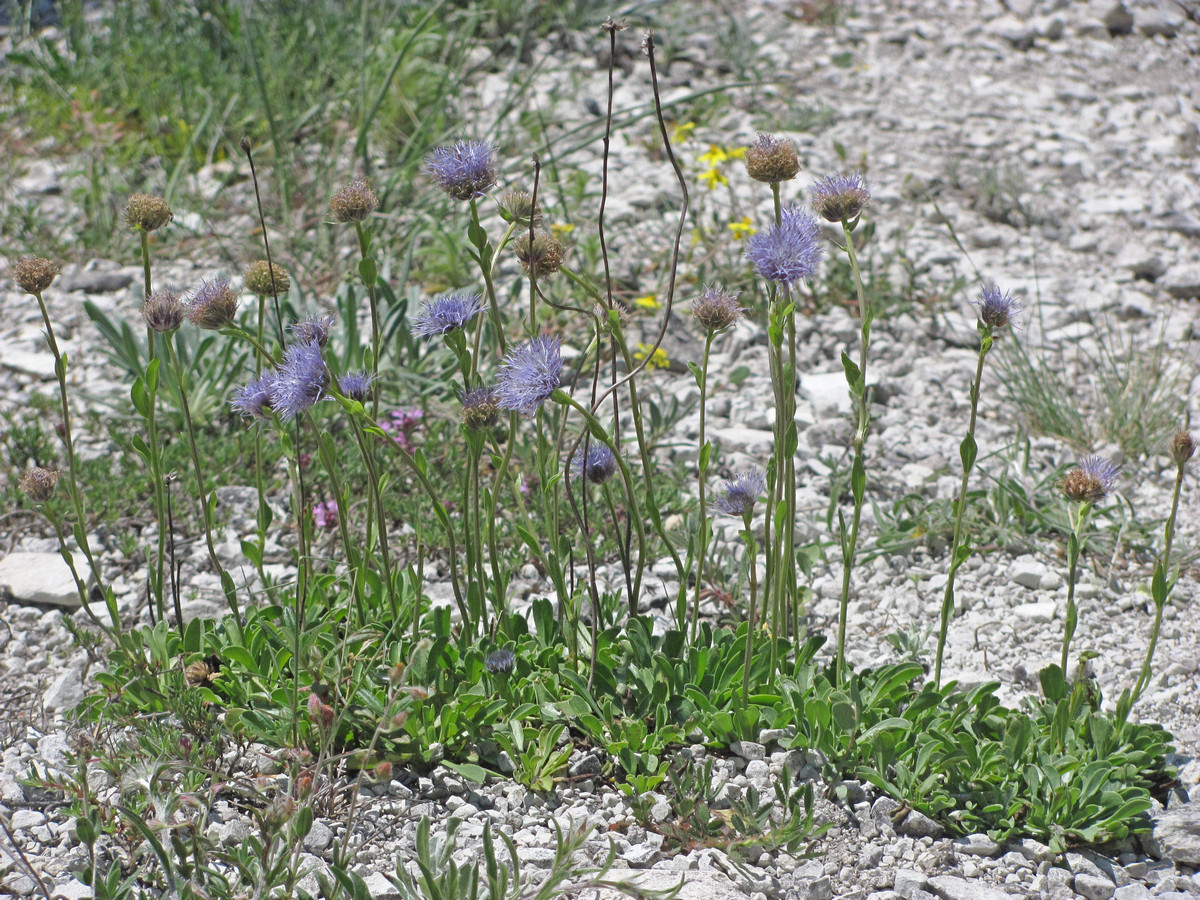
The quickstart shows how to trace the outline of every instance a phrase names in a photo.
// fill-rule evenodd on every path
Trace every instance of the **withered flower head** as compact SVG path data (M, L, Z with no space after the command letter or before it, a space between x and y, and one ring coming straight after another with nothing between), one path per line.
M1092 455L1080 461L1079 465L1069 471L1059 484L1059 488L1068 499L1075 502L1084 502L1095 503L1105 498L1114 487L1120 468L1106 458Z
M710 284L705 286L701 294L693 301L692 310L693 316L707 332L716 332L724 330L734 324L744 311L737 303L739 292L731 292L716 284Z
M173 214L163 198L142 193L136 193L130 197L124 211L124 217L128 227L136 231L150 232L156 230L172 221Z
M528 232L523 234L514 242L514 251L527 271L532 270L535 276L540 279L558 271L564 260L564 248L556 237L546 232L537 232L531 242Z
M147 298L143 305L142 316L147 325L155 332L169 334L177 330L181 325L185 312L183 302L177 293L169 289L160 289Z
M461 395L462 409L461 415L463 424L471 430L491 429L498 422L500 409L498 392L495 386L485 385L469 389Z
M342 187L331 196L329 203L330 212L334 221L340 223L362 222L378 207L378 197L366 179L359 178Z
M59 271L58 265L50 260L37 257L21 257L11 266L14 279L19 288L28 294L39 295L52 284Z
M794 143L789 139L759 133L754 143L746 149L745 160L747 171L751 178L764 183L778 183L792 179L798 174L800 166Z
M194 661L185 667L185 678L189 686L196 687L212 683L219 676L221 662L218 656L213 654L200 660Z
M58 472L35 466L26 470L20 477L19 484L22 491L33 501L37 503L43 503L49 500L53 494L59 477Z
M1171 444L1171 455L1177 466L1182 466L1195 454L1196 444L1190 432L1180 429L1173 437Z
M194 293L186 311L188 319L199 328L210 330L219 330L233 324L238 306L238 292L232 287L229 279L223 278L209 282L205 281Z
M247 290L256 295L262 297L281 295L286 294L290 288L290 280L286 272L277 264L268 264L266 260L259 260L249 265L244 274L244 283Z

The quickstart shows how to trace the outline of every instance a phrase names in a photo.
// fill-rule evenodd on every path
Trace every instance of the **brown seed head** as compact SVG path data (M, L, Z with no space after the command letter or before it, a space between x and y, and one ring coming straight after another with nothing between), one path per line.
M474 430L490 429L495 426L499 419L500 410L498 393L494 386L479 386L466 391L462 396L462 408L461 415L463 424L468 428Z
M721 331L733 325L744 311L737 303L739 292L730 292L723 287L715 284L706 285L701 295L693 301L692 312L695 318L706 331L711 332Z
M331 215L334 221L340 223L363 222L378 207L378 197L367 180L359 178L342 187L330 197L329 206Z
M51 260L35 257L20 257L11 267L14 280L22 291L38 296L52 284L59 271L58 265Z
M175 331L180 327L185 313L184 306L180 297L177 293L168 289L160 289L152 294L144 303L142 310L142 316L147 325L155 332L169 334Z
M35 503L44 503L50 499L55 489L59 476L58 472L34 466L26 470L20 477L19 484L22 491Z
M531 268L537 278L543 278L557 271L563 263L565 254L563 246L555 236L546 232L538 232L531 241L528 233L524 234L514 242L514 251L528 272Z
M162 197L138 193L130 196L124 211L125 220L128 226L135 231L151 232L167 224L173 220L173 214Z
M1179 430L1173 437L1171 444L1171 455L1177 466L1182 466L1195 454L1196 444L1190 432Z
M244 281L246 289L258 296L262 297L286 294L290 288L290 280L286 272L278 264L268 264L266 260L259 260L249 265L244 274ZM272 282L272 272L274 277Z
M1070 470L1058 485L1060 489L1069 500L1081 503L1085 502L1094 503L1104 499L1114 488L1119 470L1117 466L1103 457L1091 456L1082 460L1078 466Z
M745 155L747 171L751 178L766 183L778 183L792 179L798 174L800 166L795 145L791 140L759 133L754 143L749 146Z

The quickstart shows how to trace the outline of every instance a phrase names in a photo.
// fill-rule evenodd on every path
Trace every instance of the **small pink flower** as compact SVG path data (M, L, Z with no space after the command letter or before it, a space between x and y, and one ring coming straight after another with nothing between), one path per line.
M330 500L322 503L318 502L313 508L313 518L318 528L330 530L338 526L338 505L336 500Z

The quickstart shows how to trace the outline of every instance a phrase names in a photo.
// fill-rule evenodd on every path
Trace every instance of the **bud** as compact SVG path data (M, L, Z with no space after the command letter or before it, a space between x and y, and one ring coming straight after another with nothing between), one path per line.
M181 325L185 312L183 304L178 294L168 289L160 289L147 298L143 305L142 316L147 325L155 332L169 334L177 330Z
M187 318L197 327L207 330L219 330L233 325L238 306L238 293L231 286L228 278L203 282L199 288L195 290L186 310Z
M748 147L745 156L747 171L751 178L761 182L773 184L789 180L796 176L800 167L795 146L791 140L759 133L754 143Z
M837 223L852 222L859 217L870 199L870 192L863 176L859 173L854 173L848 176L834 175L821 178L811 188L812 203L817 212L828 221Z
M737 303L739 292L732 293L714 283L705 286L700 296L693 301L692 310L693 315L703 328L710 333L724 330L734 324L744 311Z
M461 415L463 424L468 428L474 430L482 430L492 428L499 420L499 400L497 389L493 386L479 386L466 391L461 397L462 411Z
M556 237L546 232L538 232L531 241L528 233L524 234L514 242L514 251L528 273L532 269L535 277L542 278L556 272L561 266L564 260L564 249Z
M312 692L309 697L307 706L310 718L323 729L327 729L332 726L335 716L334 708L323 702L321 698L316 692Z
M1184 430L1179 430L1174 436L1171 443L1171 455L1177 466L1181 467L1195 454L1196 444L1191 434Z
M509 189L502 194L498 202L499 211L503 219L508 222L516 222L527 225L532 221L535 226L540 225L542 218L542 212L539 204L535 207L532 195L524 191L513 189Z
M130 196L124 211L124 217L127 224L133 231L151 232L167 224L173 220L173 214L163 198L141 193Z
M28 294L39 295L52 284L59 271L58 265L50 260L36 257L20 257L12 266L13 278L20 289Z
M45 503L50 499L54 492L59 476L58 472L34 466L26 470L20 478L19 485L22 491L35 503Z
M378 198L366 179L359 178L342 187L331 196L329 203L330 213L334 221L340 223L362 222L378 207Z
M249 265L244 274L244 283L247 290L260 297L284 295L290 290L290 280L286 272L276 264L269 264L264 260L259 260Z

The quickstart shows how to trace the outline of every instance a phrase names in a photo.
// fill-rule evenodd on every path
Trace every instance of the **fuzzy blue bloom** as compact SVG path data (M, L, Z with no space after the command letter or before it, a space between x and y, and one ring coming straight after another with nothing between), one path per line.
M819 241L820 226L814 217L793 207L783 211L780 223L748 238L746 256L761 277L788 288L812 277L823 254Z
M578 453L571 459L571 469L573 477L594 484L603 484L612 478L619 466L613 452L607 445L591 443L586 454Z
M519 411L526 415L533 415L560 385L563 366L560 343L557 339L541 336L532 339L511 350L504 360L498 379L499 406L504 409Z
M495 675L501 674L506 675L510 674L515 670L516 654L511 649L498 649L488 654L485 658L484 665L488 672Z
M862 173L854 173L846 176L840 175L825 176L816 181L810 191L813 206L822 217L832 222L848 222L857 218L870 200L870 192Z
M324 314L317 313L306 319L291 326L291 331L297 342L302 343L311 343L315 341L322 349L326 346L335 317L331 314Z
M1007 292L1003 291L995 284L988 284L983 287L980 300L970 302L976 307L980 318L985 324L993 328L1001 328L1011 323L1015 329L1016 323L1012 321L1022 310L1022 305Z
M187 304L186 315L191 322L202 329L219 330L233 324L238 306L238 293L232 287L229 278L221 278L211 281L203 281L200 287L193 292L191 301Z
M755 503L766 487L765 474L756 468L740 473L734 480L725 482L723 493L715 498L711 508L718 513L742 518L753 510Z
M426 336L443 335L465 327L470 320L486 308L482 295L478 293L455 292L445 294L423 303L413 321L412 334Z
M330 380L330 375L322 355L319 343L315 340L307 343L295 343L289 347L270 387L270 400L272 408L285 420L291 419L309 409L325 396Z
M275 379L275 373L268 371L238 389L235 393L231 403L232 407L244 417L262 420L267 419L272 408L270 394L272 385Z
M484 195L496 182L495 150L490 143L483 141L459 141L453 145L436 148L426 159L426 170L442 190L455 199L466 200Z
M358 371L342 375L339 380L339 391L347 398L361 402L365 401L369 395L371 387L377 376L364 371Z

